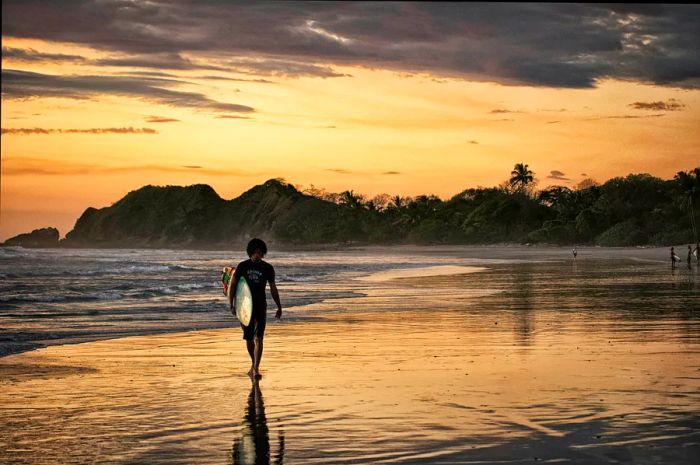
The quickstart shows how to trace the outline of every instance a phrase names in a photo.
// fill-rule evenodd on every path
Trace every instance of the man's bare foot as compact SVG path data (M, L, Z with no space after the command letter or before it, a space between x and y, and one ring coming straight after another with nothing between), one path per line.
M256 379L260 379L262 378L262 374L258 371L256 370L254 373L255 380Z
M250 377L254 377L254 376L256 372L254 368L252 366L251 368L247 373L248 376Z

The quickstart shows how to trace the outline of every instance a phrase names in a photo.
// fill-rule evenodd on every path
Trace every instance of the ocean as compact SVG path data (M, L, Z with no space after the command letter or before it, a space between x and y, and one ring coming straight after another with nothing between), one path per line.
M99 249L28 249L8 247L0 249L0 355L22 351L49 344L59 344L143 334L236 326L236 322L227 309L221 283L221 271L224 266L233 266L247 258L242 251L210 251ZM298 307L327 299L354 296L360 287L353 278L388 270L483 262L499 262L504 260L481 260L424 251L380 248L368 251L274 252L266 258L276 267L277 283L282 293L285 307ZM274 308L274 303L270 300L267 308ZM304 319L309 315L298 315L294 317Z

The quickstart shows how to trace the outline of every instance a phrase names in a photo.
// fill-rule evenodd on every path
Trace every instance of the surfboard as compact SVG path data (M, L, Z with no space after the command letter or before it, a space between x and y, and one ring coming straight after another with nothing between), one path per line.
M223 288L223 293L228 297L229 293L228 293L230 282L235 271L235 268L231 267L224 267L222 273L222 277L221 277Z
M674 254L673 256L673 260L676 261L680 262L681 260L681 259L678 255Z
M697 257L698 255L698 249L695 249L693 252L693 256Z
M241 277L238 282L237 286L235 286L236 290L234 305L236 316L243 325L247 326L250 322L252 314L252 294L245 278ZM234 287L232 284L235 268L231 267L224 267L222 273L222 279L223 291L227 298L226 306L229 306L230 293L233 291Z
M253 307L253 300L250 288L245 278L241 276L236 285L236 290L234 306L237 318L244 326L248 326L252 317ZM232 289L232 286L228 287Z

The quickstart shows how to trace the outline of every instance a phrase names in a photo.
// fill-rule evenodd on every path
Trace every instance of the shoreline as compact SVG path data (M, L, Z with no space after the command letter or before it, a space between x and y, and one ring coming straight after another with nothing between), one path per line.
M662 245L654 244L643 244L631 246L607 246L573 243L564 245L552 243L521 243L515 242L493 243L436 243L432 244L420 243L391 243L387 244L375 243L351 243L307 244L302 245L290 244L277 244L269 240L269 248L282 252L327 251L339 251L384 249L389 248L442 248L449 249L472 248L539 248L543 249L570 248L575 245L577 249L600 249L621 250L654 249L687 246L688 243ZM186 245L152 246L102 245L59 245L51 247L29 247L0 243L0 249L5 248L31 250L147 250L198 251L223 252L245 248L246 243L234 244L191 246Z
M483 266L496 267L505 271L517 261L531 263L549 261L573 263L568 248L554 247L506 247L484 246L475 247L455 246L394 246L390 248L379 246L346 249L340 253L365 252L373 253L377 252L403 254L409 256L415 253L429 257L452 257L452 254L460 252L453 261L464 261L463 268L454 269L445 276L456 273L476 271L484 271ZM113 335L85 335L69 336L65 339L33 339L29 337L16 336L10 332L6 333L6 346L0 354L0 358L62 344L73 344L98 340L115 339L139 335L186 332L222 328L238 327L237 322L232 320L225 322L214 322L195 327L177 327L162 329L147 329ZM623 248L581 247L579 251L579 257L576 263L584 264L589 260L629 260L635 263L647 263L656 266L660 271L671 267L665 262L666 253L652 248L627 247ZM371 284L381 284L381 280L377 281L372 275L385 276L381 279L409 279L419 277L426 267L419 268L416 275L415 268L402 266L394 269L376 272L353 278L355 282ZM313 300L299 305L303 307L315 303L323 303L323 298L319 296L320 300ZM348 296L336 296L332 300L353 298L353 292L348 292ZM684 264L678 266L677 274L686 273ZM445 267L445 265L436 265L431 268ZM285 309L296 309L296 304ZM296 287L293 281L286 285ZM431 277L429 271L426 277ZM93 249L101 251L106 249Z
M61 340L55 343L50 343L51 339L32 341L21 341L16 348L5 346L0 354L0 359L13 355L30 352L56 346L73 345L107 340L122 339L132 337L184 333L222 329L239 328L239 322L233 317L229 325L214 325L188 329L179 328L165 329L151 329L130 334L102 336L96 335L77 336ZM379 283L396 279L445 276L483 271L487 268L480 267L464 267L434 266L436 267L410 268L396 268L372 273L352 279L369 283ZM327 299L321 299L296 306L288 307L284 310L290 310L315 304L321 304ZM335 297L332 300L356 298L353 296Z

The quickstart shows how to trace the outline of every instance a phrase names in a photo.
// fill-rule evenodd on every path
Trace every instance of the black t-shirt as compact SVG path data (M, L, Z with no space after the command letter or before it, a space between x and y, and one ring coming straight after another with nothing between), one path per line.
M253 299L253 304L254 310L263 309L267 308L265 290L267 282L275 282L275 272L272 265L262 260L254 263L250 258L240 263L236 268L234 274L234 283L237 283L239 278L244 276L250 288Z

